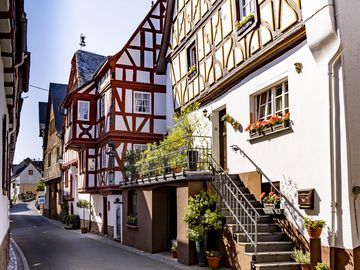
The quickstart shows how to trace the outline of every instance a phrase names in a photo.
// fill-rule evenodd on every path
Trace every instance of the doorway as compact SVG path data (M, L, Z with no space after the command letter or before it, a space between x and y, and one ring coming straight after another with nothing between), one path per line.
M225 122L221 120L224 115L225 117L226 113L226 108L225 108L219 111L219 157L219 161L220 165L224 170L227 170L227 131L226 124Z
M117 207L116 212L116 226L114 238L118 241L122 242L122 204L121 204Z
M167 191L167 241L168 247L167 245L167 250L171 249L172 240L176 240L177 236L177 197L176 188L174 187L170 187Z
M107 201L107 197L105 196L103 196L103 234L108 234L108 214L107 203L108 205Z

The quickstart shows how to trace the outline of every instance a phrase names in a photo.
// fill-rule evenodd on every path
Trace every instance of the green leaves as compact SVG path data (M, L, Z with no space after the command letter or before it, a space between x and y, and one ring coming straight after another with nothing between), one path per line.
M216 205L219 201L219 197L209 191L202 190L196 195L189 198L187 207L185 210L184 220L188 225L189 229L188 234L189 239L193 241L202 241L205 237L205 235L210 229L219 230L223 228L223 215L221 214L219 209L216 209Z

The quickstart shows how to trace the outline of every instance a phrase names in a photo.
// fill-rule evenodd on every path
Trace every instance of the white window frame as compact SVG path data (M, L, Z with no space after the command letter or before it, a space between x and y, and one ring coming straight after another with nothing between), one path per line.
M253 0L237 0L238 2L238 6L240 18L239 19L240 21L250 14L254 14L255 12L255 1ZM246 10L246 8L249 8L249 10Z
M89 121L90 119L90 101L80 100L78 100L78 120L83 121ZM81 111L82 104L83 105L87 106L83 108L87 108L87 117L84 116L86 116L85 112L83 115Z
M138 151L142 152L146 150L148 149L146 148L148 148L146 144L133 144L133 151Z
M254 95L253 96L254 105L255 111L255 121L261 121L268 120L271 116L278 115L283 115L289 111L289 91L288 82L289 81L285 80L275 84L271 87ZM276 101L279 100L281 104L280 108L276 108ZM279 88L279 91L281 87L281 92L278 96L276 92ZM262 107L264 113L259 113ZM266 102L264 99L265 95L266 93Z
M151 109L152 103L151 97L151 93L146 92L134 91L133 102L133 109L134 113L143 114L150 114L152 113ZM149 97L149 102L148 106L145 107L148 108L148 111L142 112L144 111L139 111L137 108L137 100L140 100L136 98L137 95L145 95Z

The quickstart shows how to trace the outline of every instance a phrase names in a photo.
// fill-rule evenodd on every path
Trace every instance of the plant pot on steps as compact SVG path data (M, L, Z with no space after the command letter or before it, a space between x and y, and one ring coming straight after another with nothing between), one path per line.
M310 227L306 228L310 238L316 239L320 238L322 230L322 228L310 228L312 227L308 228Z
M176 251L172 251L172 257L174 258L178 258L178 252Z
M221 258L217 257L207 257L208 265L209 268L212 269L218 269L220 266L220 262Z

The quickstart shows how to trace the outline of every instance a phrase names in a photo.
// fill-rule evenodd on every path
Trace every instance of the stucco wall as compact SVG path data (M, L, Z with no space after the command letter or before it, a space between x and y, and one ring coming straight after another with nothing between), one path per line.
M316 64L305 40L298 46L252 74L230 90L224 95L205 107L209 112L213 112L213 136L215 146L219 136L216 132L218 129L216 117L218 109L226 107L227 113L241 123L242 127L241 131L235 131L228 123L227 142L228 146L235 144L239 145L273 181L281 181L281 189L297 206L297 189L316 188L316 209L301 212L313 218L326 220L331 225L331 182L330 157L328 73ZM249 134L244 130L250 121L250 107L251 101L250 96L263 90L283 79L287 79L289 87L289 100L291 116L293 123L292 130L252 142L248 142ZM238 153L234 153L229 146L227 150L228 155L227 159L230 173L240 173L252 171L256 168ZM288 217L292 220L299 230L305 234L302 221L298 216L289 214L294 211L288 208ZM326 228L322 236L322 245L329 245L328 239L328 228ZM342 223L344 232L351 229L349 219L344 219ZM345 236L342 245L348 248L352 247L351 239ZM294 66L296 62L302 63L303 68L301 74L296 72ZM349 211L345 208L344 216Z

